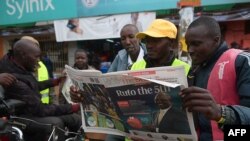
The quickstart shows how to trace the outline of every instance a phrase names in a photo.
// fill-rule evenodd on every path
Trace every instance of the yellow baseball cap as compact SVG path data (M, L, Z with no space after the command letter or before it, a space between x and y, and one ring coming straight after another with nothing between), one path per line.
M157 19L153 21L146 31L137 33L136 36L137 38L142 39L146 37L144 36L148 36L158 38L166 37L174 39L175 37L176 39L177 33L177 29L175 25L173 23L166 20L161 19Z

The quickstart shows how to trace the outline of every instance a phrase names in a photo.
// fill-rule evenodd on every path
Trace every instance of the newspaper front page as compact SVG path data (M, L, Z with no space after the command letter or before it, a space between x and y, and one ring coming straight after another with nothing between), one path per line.
M187 86L187 81L183 67L164 67L147 69L139 71L125 71L105 74L101 74L100 72L83 71L76 70L68 66L66 66L67 73L72 82L80 91L84 98L81 111L83 128L85 132L89 132L109 134L125 136L134 136L142 138L146 140L155 141L163 140L180 141L190 141L197 140L192 114L182 108L182 102L179 93L182 88Z

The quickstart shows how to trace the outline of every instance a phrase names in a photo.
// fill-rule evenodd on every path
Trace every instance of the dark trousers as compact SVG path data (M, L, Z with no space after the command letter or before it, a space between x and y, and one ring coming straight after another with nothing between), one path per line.
M25 141L35 141L33 140L39 141L43 141L47 140L50 134L51 134L53 130L53 126L59 127L60 128L64 130L66 128L70 129L69 130L69 131L76 132L79 130L82 124L80 115L76 114L68 114L70 115L66 115L55 117L32 117L26 116L26 118L36 121L39 123L48 124L47 126L45 125L40 125L36 123L32 122L25 121L24 123L28 126L26 128L24 131L24 135ZM58 141L62 141L65 140L65 136L63 131L59 130L56 127L55 134L57 137L58 135ZM22 122L24 121L19 121Z

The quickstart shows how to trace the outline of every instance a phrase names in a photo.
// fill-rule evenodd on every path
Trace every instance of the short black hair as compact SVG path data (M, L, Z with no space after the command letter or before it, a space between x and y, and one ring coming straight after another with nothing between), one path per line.
M200 17L195 20L189 25L188 29L199 26L205 26L208 30L208 35L212 37L217 36L221 38L221 32L219 24L214 18L207 16L202 16Z
M77 48L74 55L75 55L79 52L83 52L87 54L85 55L89 55L89 52L86 50L81 48Z
M138 33L139 31L139 30L136 25L132 24L127 24L123 26L121 30L121 32L124 28L128 27L132 27L135 28Z

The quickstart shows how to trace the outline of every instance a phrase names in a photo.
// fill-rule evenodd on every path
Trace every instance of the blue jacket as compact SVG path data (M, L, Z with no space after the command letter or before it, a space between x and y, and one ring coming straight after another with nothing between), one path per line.
M109 72L114 72L119 71L128 70L128 54L125 49L123 49L119 51L112 63L108 71ZM147 53L145 45L141 44L141 46L140 46L144 51L144 56Z
M237 105L233 105L235 106L230 106L228 107L234 110L238 113L240 119L240 123L244 125L250 125L250 108L248 107Z

